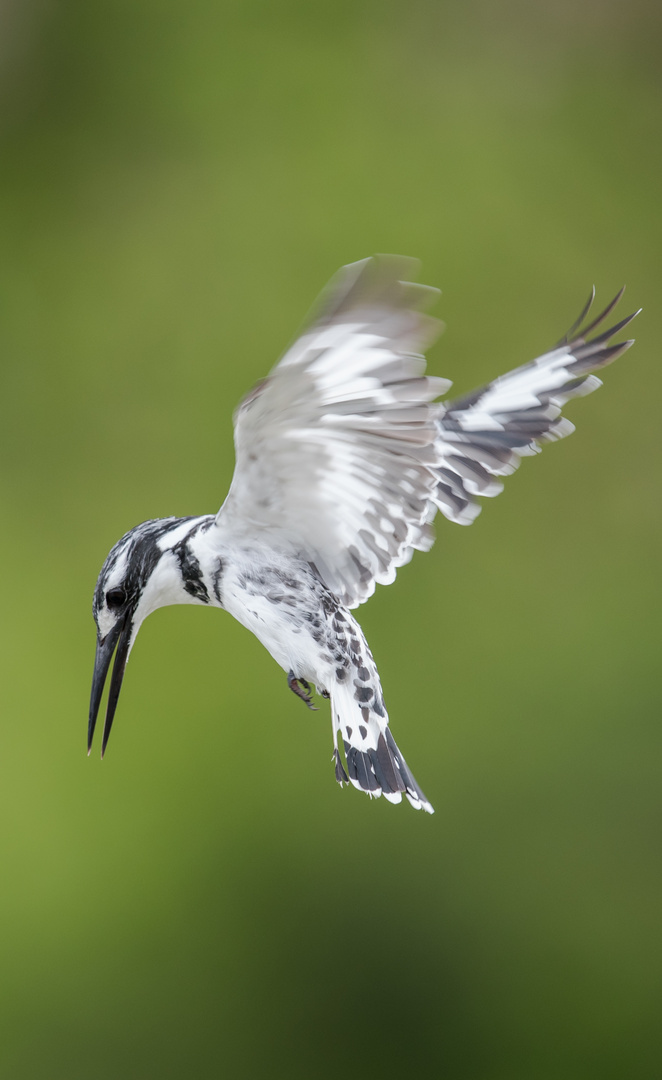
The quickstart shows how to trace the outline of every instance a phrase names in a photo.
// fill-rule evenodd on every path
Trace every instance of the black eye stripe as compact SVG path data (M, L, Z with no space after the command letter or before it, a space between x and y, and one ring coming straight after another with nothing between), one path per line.
M123 605L126 600L126 595L125 591L121 586L108 591L106 594L106 602L109 608L114 609Z

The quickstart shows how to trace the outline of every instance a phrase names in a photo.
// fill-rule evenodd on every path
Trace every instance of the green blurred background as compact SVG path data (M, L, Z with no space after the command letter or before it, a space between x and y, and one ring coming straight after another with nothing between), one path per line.
M492 1080L577 1080L662 1076L660 908L660 682L657 652L660 548L661 22L657 3L393 2L14 1L1 10L1 273L3 573L0 892L0 1075L5 1078L436 1076ZM567 408L578 434L525 464L470 530L438 521L438 542L358 613L380 667L395 736L438 813L432 818L337 789L327 708L312 716L288 693L284 675L253 637L218 611L170 607L148 620L132 656L106 761L85 757L86 718L94 648L91 596L99 566L119 534L148 517L208 513L220 506L233 472L231 410L288 343L320 288L339 266L376 250L420 256L423 281L443 287L439 313L449 328L430 354L431 371L454 378L458 393L532 357L557 340L579 311L593 280L604 303L627 281L621 316L642 304L635 349L606 372L604 390Z

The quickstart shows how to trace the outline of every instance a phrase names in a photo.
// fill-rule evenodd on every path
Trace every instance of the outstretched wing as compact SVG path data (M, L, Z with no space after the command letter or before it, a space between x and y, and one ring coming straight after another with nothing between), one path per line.
M623 292L587 327L578 331L592 304L593 293L579 319L555 349L470 394L444 405L431 403L451 385L447 380L426 376L422 349L439 333L440 323L423 313L437 291L405 280L418 266L413 260L383 255L343 268L330 283L309 326L268 376L244 399L235 416L236 467L230 492L216 519L219 527L234 537L259 542L262 531L268 532L268 544L297 553L313 563L327 586L347 607L355 607L372 594L376 583L388 584L416 549L428 550L433 540L430 523L437 508L452 521L469 525L480 511L477 496L494 496L503 489L499 478L515 471L522 457L538 453L541 443L562 438L575 428L560 412L567 399L589 393L602 384L591 372L611 362L633 343L608 344L635 316L631 315L588 341L588 335L608 316Z
M482 510L475 496L490 497L499 494L504 487L498 478L517 470L522 457L539 453L542 443L563 438L574 430L574 425L561 414L561 407L572 397L586 395L602 385L600 379L589 373L612 362L633 344L633 339L612 346L608 342L636 316L637 311L589 341L586 336L603 321L622 297L623 288L601 314L588 326L579 330L589 311L594 297L594 289L580 317L556 348L467 395L447 403L438 423L439 435L437 445L444 463L435 471L438 479L433 501L448 519L461 524L470 524Z
M414 548L427 549L433 541L428 523L437 478L429 469L440 461L436 447L438 406L429 403L450 387L447 380L426 376L422 349L439 333L440 323L421 312L437 295L437 291L405 281L418 266L413 260L392 256L380 256L342 268L327 288L310 326L286 353L270 375L247 396L235 415L236 466L230 492L216 519L223 530L258 541L261 530L268 530L270 545L282 544L312 562L329 588L350 608L360 603L374 591L375 583L390 583L397 568L410 559Z

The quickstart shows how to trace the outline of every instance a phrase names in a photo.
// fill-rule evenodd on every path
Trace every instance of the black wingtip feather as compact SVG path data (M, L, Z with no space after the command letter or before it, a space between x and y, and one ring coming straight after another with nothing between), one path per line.
M579 337L585 340L587 335L594 329L604 321L604 320L616 306L622 297L625 291L625 284L605 308L588 326L581 329Z
M595 371L611 363L631 347L635 339L631 339L609 346L598 346L594 348L594 342L590 342L585 345L573 350L574 362L568 365L568 370L579 373Z
M580 315L556 346L558 348L568 345L596 344L608 340L622 329L640 313L640 309L619 322L587 343L588 334L602 323L619 302L625 291L625 284L599 315L590 323L584 327L582 325L592 306L595 296L595 287L593 286L591 293Z
M588 314L591 308L595 298L595 286L593 285L587 301L579 316L558 343L557 348L567 344L571 340L572 336L579 328Z
M593 338L586 344L593 346L609 340L635 319L640 310L629 315L605 331Z

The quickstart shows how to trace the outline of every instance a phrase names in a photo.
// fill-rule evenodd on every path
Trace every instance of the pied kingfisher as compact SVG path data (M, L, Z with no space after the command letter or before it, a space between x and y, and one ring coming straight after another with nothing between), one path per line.
M442 404L433 401L450 387L450 381L425 374L424 347L437 336L441 324L424 312L438 291L406 280L416 268L416 261L394 256L380 256L341 268L323 294L307 327L271 372L242 402L234 417L236 468L229 493L217 515L152 520L132 528L111 550L100 572L93 601L97 640L88 729L88 754L111 658L115 654L102 741L102 757L110 734L128 656L144 618L161 606L180 603L212 605L226 610L254 633L287 674L288 687L312 709L311 683L330 701L336 780L396 803L405 795L414 808L434 812L391 735L377 668L360 627L350 612L373 593L376 583L388 584L416 550L428 550L434 541L430 523L438 510L451 521L469 525L481 511L475 496L493 497L503 489L499 478L514 472L523 456L539 453L541 443L566 437L574 428L560 408L571 397L588 394L602 384L590 372L611 362L633 343L607 344L635 315L586 340L619 301L622 291L590 325L580 330L592 303L593 291L579 319L555 348L472 393Z

